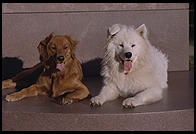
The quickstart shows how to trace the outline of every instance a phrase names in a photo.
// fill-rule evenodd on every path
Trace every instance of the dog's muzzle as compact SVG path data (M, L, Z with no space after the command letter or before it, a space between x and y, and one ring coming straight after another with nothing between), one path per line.
M131 70L132 66L132 59L131 61L132 53L131 52L127 52L125 53L124 54L125 60L123 62L124 74L129 74L127 73Z
M62 72L63 71L65 70L65 64L63 63L65 59L64 56L59 56L55 59L57 59L56 69L57 69Z
M128 59L132 57L132 53L130 52L126 52L125 54L125 58L129 58Z
M60 56L58 58L57 56L57 60L60 62L63 62L64 60L64 56Z

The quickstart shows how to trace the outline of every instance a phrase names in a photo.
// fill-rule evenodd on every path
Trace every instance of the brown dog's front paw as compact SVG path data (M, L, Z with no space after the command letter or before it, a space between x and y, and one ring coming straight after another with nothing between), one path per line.
M16 83L14 82L10 79L2 81L2 89L13 88L16 86Z
M16 101L20 100L21 98L19 96L15 95L7 95L5 99L5 100L9 102Z
M74 101L75 100L65 97L63 98L62 99L62 104L72 104Z
M64 104L71 104L76 101L74 100L69 98L63 97L59 97L55 99L57 104L63 105Z

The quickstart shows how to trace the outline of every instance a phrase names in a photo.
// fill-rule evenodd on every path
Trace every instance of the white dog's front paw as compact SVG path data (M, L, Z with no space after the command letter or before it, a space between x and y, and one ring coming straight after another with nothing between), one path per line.
M104 103L104 102L102 98L99 96L98 96L91 98L90 102L91 101L90 105L93 106L97 106L95 105L100 106Z
M135 98L128 98L124 100L122 104L125 108L132 108L136 107L136 102Z

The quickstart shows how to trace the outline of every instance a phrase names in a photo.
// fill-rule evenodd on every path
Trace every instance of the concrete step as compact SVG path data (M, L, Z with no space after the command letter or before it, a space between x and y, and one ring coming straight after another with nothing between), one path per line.
M2 90L2 127L3 131L11 130L15 131L16 130L39 130L43 131L48 130L67 130L71 131L76 130L111 130L115 131L122 130L194 130L194 72L182 71L180 72L169 72L168 90L164 92L164 99L161 101L150 105L142 106L137 107L133 109L124 109L121 104L122 104L123 98L120 98L114 101L109 102L105 104L101 107L90 107L89 102L89 98L77 103L69 105L59 105L53 102L48 97L42 96L27 98L17 102L7 102L3 99L5 95L14 91L14 89ZM84 78L84 82L87 86L91 92L92 96L97 95L100 90L102 86L102 77L88 77Z
M136 28L142 24L146 24L149 34L148 36L151 43L167 55L169 59L168 71L180 71L189 69L189 44L189 3L183 3L132 3L129 4L125 3L118 4L104 3L90 4L82 3L75 4L59 3L42 3L44 4L36 3L24 3L16 4L13 3L3 4L2 25L2 58L9 58L18 57L23 63L23 67L26 68L33 66L39 62L39 54L37 50L38 43L53 31L57 35L62 35L66 34L71 36L75 40L79 41L76 51L76 55L82 64L95 59L96 58L103 58L104 54L104 48L106 41L107 31L110 26L117 23L128 25L134 25Z

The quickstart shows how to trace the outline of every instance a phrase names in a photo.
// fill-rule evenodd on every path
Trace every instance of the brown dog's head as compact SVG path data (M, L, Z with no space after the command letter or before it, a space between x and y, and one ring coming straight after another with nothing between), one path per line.
M43 61L45 61L53 57L54 60L56 64L56 68L62 71L64 70L64 66L65 62L70 60L70 59L75 57L74 53L77 42L71 39L71 37L66 35L63 36L57 35L55 37L54 33L51 33L45 40L41 41L38 47L39 52L42 57L43 57Z

